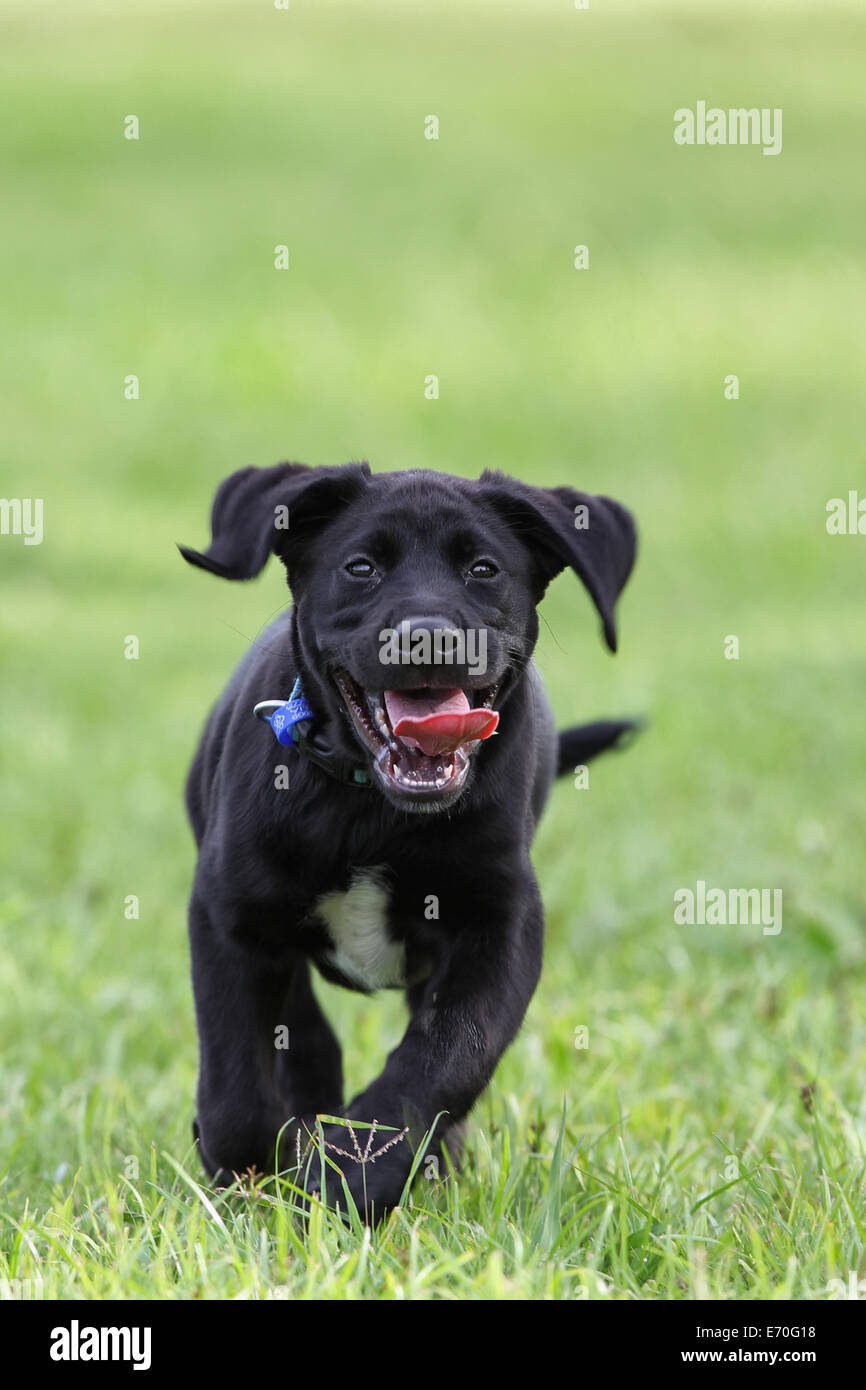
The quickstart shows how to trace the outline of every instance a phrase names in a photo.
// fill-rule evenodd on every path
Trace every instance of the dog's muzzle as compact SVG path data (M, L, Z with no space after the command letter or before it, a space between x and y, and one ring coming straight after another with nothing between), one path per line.
M443 688L420 685L409 689L373 691L363 689L346 671L338 671L334 678L356 733L371 758L375 777L390 797L409 807L416 801L423 807L452 801L466 782L471 757L482 742L494 734L500 718L493 706L499 687L499 681L475 692L458 687Z

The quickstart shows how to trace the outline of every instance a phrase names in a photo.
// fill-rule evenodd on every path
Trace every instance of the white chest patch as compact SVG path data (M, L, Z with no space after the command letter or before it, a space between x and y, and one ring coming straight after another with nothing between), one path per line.
M326 953L326 960L346 977L365 990L402 986L405 982L405 945L390 939L386 927L389 896L379 870L360 870L353 875L347 891L331 893L318 900L313 911L324 922L333 943L333 949Z

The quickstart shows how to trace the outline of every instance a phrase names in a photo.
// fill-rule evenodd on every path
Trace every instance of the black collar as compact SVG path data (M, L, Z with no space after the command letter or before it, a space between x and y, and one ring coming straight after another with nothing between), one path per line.
M254 708L254 714L270 724L277 740L283 746L293 746L298 754L319 767L338 782L358 788L370 789L371 783L368 769L341 756L315 728L313 709L304 696L300 676L296 680L289 700L267 700L259 702Z
M342 757L321 735L316 733L311 723L305 722L295 726L299 737L294 741L297 753L312 762L336 780L344 784L360 788L369 789L371 785L368 769L363 765L356 764Z

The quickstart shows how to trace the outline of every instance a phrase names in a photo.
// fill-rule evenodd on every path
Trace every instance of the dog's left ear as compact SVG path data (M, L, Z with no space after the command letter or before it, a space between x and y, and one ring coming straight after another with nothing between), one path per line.
M611 651L616 651L617 639L614 611L616 602L629 576L635 560L637 541L635 523L630 513L620 503L603 496L591 496L566 486L547 489L526 485L497 472L485 471L478 482L482 495L527 545L535 564L538 602L551 579L567 567L572 568L586 587L601 618L605 640Z

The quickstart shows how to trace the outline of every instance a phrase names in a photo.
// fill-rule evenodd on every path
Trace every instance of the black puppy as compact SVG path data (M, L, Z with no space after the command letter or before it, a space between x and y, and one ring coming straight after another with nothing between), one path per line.
M240 470L222 483L213 502L211 547L203 554L181 547L187 561L229 579L250 579L275 552L285 565L294 604L248 651L209 719L188 779L186 803L200 850L190 909L192 969L200 1047L197 1135L206 1169L224 1181L247 1169L292 1168L318 1112L409 1131L372 1164L356 1163L344 1127L326 1127L324 1136L357 1204L380 1214L400 1201L417 1144L436 1121L437 1148L470 1111L520 1025L542 969L543 912L528 850L553 777L614 744L633 725L609 721L557 734L541 682L530 660L539 628L535 609L550 580L567 566L579 574L600 614L607 645L615 651L614 604L633 566L637 538L630 514L614 501L565 488L539 489L488 471L477 482L424 470L372 476L366 464L316 468L283 464ZM340 1047L310 988L311 964L328 980L367 993L381 987L404 988L411 1017L381 1075L344 1111ZM328 1198L341 1200L340 1182L326 1169ZM306 1165L307 1187L320 1189L322 1174Z

